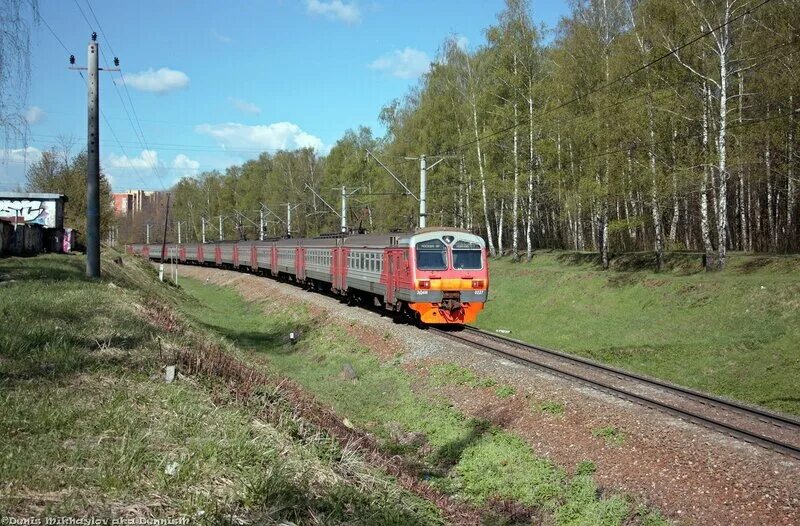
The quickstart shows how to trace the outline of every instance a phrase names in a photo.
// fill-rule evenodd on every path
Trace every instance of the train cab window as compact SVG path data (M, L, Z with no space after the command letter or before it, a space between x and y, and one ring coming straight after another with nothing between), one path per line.
M446 249L444 243L436 238L432 240L420 242L416 244L416 250L417 268L420 270L447 270L446 253Z
M455 243L453 247L453 265L454 269L475 270L482 268L482 250L479 244L461 240Z

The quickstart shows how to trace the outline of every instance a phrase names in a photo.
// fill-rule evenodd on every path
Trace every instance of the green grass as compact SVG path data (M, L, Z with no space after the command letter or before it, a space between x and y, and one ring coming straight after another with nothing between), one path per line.
M796 380L800 372L800 258L765 258L733 254L726 272L702 273L698 257L672 253L667 260L669 268L665 273L653 273L642 263L645 256L633 255L618 258L609 272L598 268L592 255L557 253L537 253L531 263L512 263L506 259L492 260L489 300L476 325L486 330L509 329L517 339L586 356L697 389L728 396L789 413L800 414L800 398Z
M560 403L548 401L549 402L542 403L538 408L543 412L548 413L552 415L561 415L564 413L565 409L564 405Z
M495 395L501 398L508 398L512 396L516 393L516 389L514 387L506 385L501 385L503 386L498 386L495 390Z
M261 406L251 406L234 401L221 381L180 377L171 384L164 383L162 350L171 345L192 345L192 337L162 333L142 317L144 306L154 301L179 301L183 295L172 287L157 283L151 267L127 257L123 268L103 258L104 279L94 283L83 278L84 259L75 255L0 259L0 279L9 282L0 288L0 451L0 509L5 516L61 515L66 516L189 516L201 523L279 523L285 521L360 524L429 524L442 522L434 505L402 490L381 472L343 454L332 440L313 430L309 436L296 436L290 412L285 415L287 425L271 424L259 418Z
M481 377L477 375L471 370L453 363L448 362L446 363L438 363L430 365L426 369L433 383L437 385L452 385L467 386L475 388L488 387L494 387L497 383L494 379L487 377Z
M420 379L393 363L381 363L341 328L315 319L302 307L274 303L267 297L251 303L244 301L234 290L185 279L182 286L197 301L185 302L182 311L195 323L218 332L224 339L223 343L239 350L240 358L293 378L355 425L371 432L381 439L387 451L404 455L418 463L426 478L446 493L479 504L498 498L538 507L558 524L621 524L635 511L621 495L601 497L589 474L572 477L548 460L541 458L522 440L484 421L472 419L455 410L440 396L419 393ZM468 369L452 364L436 364L429 369L429 386L454 384L475 387L487 387L486 381ZM264 343L279 341L288 329L303 327L301 341L296 345L284 344L277 346ZM425 442L399 448L394 437L399 433L424 433ZM341 370L346 363L359 374L356 381L345 378ZM509 396L514 393L513 389L501 385L498 395Z
M603 426L605 427L597 428L592 430L592 435L596 437L601 438L605 441L607 445L614 446L619 446L624 442L625 436L620 430L612 426Z

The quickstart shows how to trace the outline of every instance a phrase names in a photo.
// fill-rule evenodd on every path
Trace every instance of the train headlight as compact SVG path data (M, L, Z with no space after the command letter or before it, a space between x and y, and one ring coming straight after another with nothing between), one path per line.
M430 281L428 280L419 280L418 283L419 288L422 289L430 289Z
M472 283L472 288L477 289L483 289L484 287L484 282L481 280L473 280Z

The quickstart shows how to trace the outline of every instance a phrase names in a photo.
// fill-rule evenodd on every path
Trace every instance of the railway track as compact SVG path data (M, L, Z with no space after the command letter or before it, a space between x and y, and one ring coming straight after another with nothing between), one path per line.
M638 404L655 409L735 438L800 460L800 420L658 380L566 353L536 346L467 326L459 332L433 327L429 329L445 337L458 342L590 387Z

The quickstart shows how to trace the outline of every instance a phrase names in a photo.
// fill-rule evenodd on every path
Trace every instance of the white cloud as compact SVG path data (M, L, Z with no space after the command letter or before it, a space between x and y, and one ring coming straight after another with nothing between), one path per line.
M230 44L234 42L232 38L220 33L215 30L211 31L212 36L220 42L224 44Z
M303 131L298 125L288 122L281 122L264 125L257 125L251 126L230 122L221 124L202 124L195 127L195 132L213 137L222 147L234 149L250 149L270 151L283 149L288 150L307 147L311 147L318 151L323 151L323 143L319 138Z
M306 0L307 12L312 14L325 16L330 19L342 21L349 24L359 23L361 19L361 14L359 8L354 2L350 3L345 3L340 0L334 0L326 2L319 0Z
M402 50L396 50L377 59L370 64L368 68L388 73L393 76L400 78L407 79L415 78L429 70L430 66L431 60L425 52L407 47Z
M32 125L42 121L46 117L46 113L40 107L36 106L31 106L24 112L24 117L28 124Z
M227 98L231 104L237 109L243 112L253 114L261 114L261 108L255 104L251 102L244 101L244 100L232 97Z
M160 94L187 87L190 81L189 77L183 72L163 67L157 70L150 69L137 73L124 75L124 82L134 88L140 90Z
M173 160L170 166L177 177L193 176L197 174L199 170L200 164L199 162L191 159L187 156L183 154L178 154Z
M111 168L118 169L154 169L158 164L158 153L153 150L143 150L138 157L129 157L125 155L118 156L113 153L110 154L108 158L108 163Z
M0 165L6 162L19 163L30 163L38 161L43 151L31 146L25 148L15 149L8 149L0 151Z

